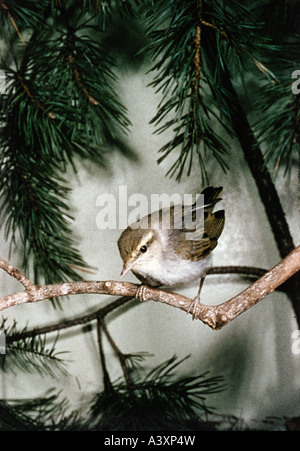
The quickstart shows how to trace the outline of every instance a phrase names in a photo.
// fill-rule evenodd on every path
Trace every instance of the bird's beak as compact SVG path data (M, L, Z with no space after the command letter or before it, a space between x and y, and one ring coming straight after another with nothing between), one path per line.
M121 272L120 277L122 278L130 271L133 266L135 262L136 261L130 261L126 263L125 263Z

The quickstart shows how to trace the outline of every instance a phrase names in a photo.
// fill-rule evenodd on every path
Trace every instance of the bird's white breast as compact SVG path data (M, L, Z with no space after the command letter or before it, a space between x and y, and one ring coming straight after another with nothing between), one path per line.
M135 271L146 279L150 285L157 285L159 284L167 286L174 286L184 284L200 278L211 264L211 259L210 257L197 261L191 261L180 258L173 252L163 257L159 256L160 255L151 258L147 263L147 267L146 268L137 264L134 269Z

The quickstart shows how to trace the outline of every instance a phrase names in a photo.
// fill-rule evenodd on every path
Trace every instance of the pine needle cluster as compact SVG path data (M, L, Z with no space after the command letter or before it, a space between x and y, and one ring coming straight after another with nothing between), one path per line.
M150 371L145 375L141 367L137 370L136 365L132 361L130 375L132 383L128 385L125 379L120 378L103 391L83 401L81 406L77 409L71 409L69 401L54 390L47 391L42 398L10 402L0 400L0 430L31 431L93 430L104 431L191 430L202 427L205 422L205 415L216 410L208 405L206 399L211 395L219 393L225 389L224 379L219 376L209 376L208 372L196 376L178 377L178 368L186 359L179 360L174 356ZM5 330L10 334L7 349L7 353L2 359L1 371L18 371L19 376L25 372L56 378L69 377L63 365L64 361L54 352L55 346L47 347L45 339L37 335L29 338L21 338L22 331L18 333L15 324L11 330Z
M228 169L228 148L224 135L232 133L231 124L232 96L227 87L226 77L233 81L240 78L245 79L252 73L259 78L262 74L269 82L273 81L274 75L266 65L267 55L272 51L276 51L277 47L266 34L261 33L262 22L257 20L255 5L243 2L234 1L230 3L213 1L208 2L191 0L183 3L178 0L155 2L155 11L148 12L148 33L150 42L147 48L156 61L152 69L154 76L152 84L163 97L153 121L157 126L157 134L169 129L173 131L174 137L160 149L161 156L159 162L177 150L177 157L169 172L180 180L185 170L189 175L196 156L201 170L202 179L207 180L206 160L214 157L224 170Z
M120 102L114 89L116 79L113 60L101 45L99 37L101 30L91 14L86 15L76 8L76 3L69 2L69 6L60 7L60 2L48 2L35 8L36 2L28 2L25 7L11 3L9 15L5 16L6 10L3 2L1 19L6 21L4 32L8 27L12 14L21 15L20 22L32 27L32 33L22 52L21 58L15 55L15 47L10 51L15 63L8 66L3 58L1 66L6 78L5 90L1 97L0 118L1 126L0 194L2 201L1 215L6 225L6 233L15 243L21 241L23 249L23 267L26 272L33 267L35 282L43 280L47 283L70 279L77 280L79 276L73 266L85 268L86 264L76 248L71 231L72 218L69 212L69 188L64 175L69 164L76 170L75 159L91 159L100 165L105 164L105 143L116 142L129 125L125 109ZM27 8L34 11L31 17Z
M76 169L75 161L87 158L102 166L109 157L105 144L113 142L124 152L120 137L131 128L125 109L118 98L115 62L102 36L113 27L115 17L125 25L143 20L143 31L149 43L139 51L154 62L152 87L161 93L162 99L152 120L158 133L171 131L171 138L160 148L158 162L170 157L173 162L167 174L180 180L185 173L189 174L195 163L199 165L202 182L208 182L207 161L214 159L226 171L230 166L230 154L225 136L235 133L233 125L235 98L241 94L231 89L237 82L247 99L247 113L263 112L258 123L251 127L265 151L266 163L276 168L283 163L288 173L299 146L299 95L292 94L290 87L292 69L298 60L299 29L297 19L297 2L282 0L275 5L268 0L223 2L212 0L157 0L71 1L45 0L37 3L31 0L2 0L0 6L1 35L3 49L0 68L6 79L1 95L0 116L0 181L1 217L6 226L7 235L14 243L21 242L23 250L23 270L33 268L36 281L53 282L80 277L73 267L87 267L72 236L72 218L69 211L69 190L65 174L68 165ZM255 80L254 89L249 90L249 80Z
M87 158L99 165L105 165L108 158L107 143L114 143L124 152L122 136L131 129L126 109L119 98L116 63L103 36L114 27L115 19L127 26L127 21L138 23L142 32L140 53L151 60L152 86L161 96L161 101L152 120L158 134L167 132L171 137L159 151L158 163L168 158L175 159L167 173L179 181L195 164L199 165L202 182L208 182L207 162L213 160L226 171L230 168L230 150L224 137L232 134L237 137L256 182L281 254L285 256L293 247L293 241L268 170L283 166L287 174L292 169L300 144L300 94L292 91L292 71L300 69L299 52L299 2L295 0L257 0L250 2L243 0L144 0L0 0L0 36L1 48L0 71L0 221L4 224L7 239L23 253L23 272L32 273L35 282L53 283L81 277L75 269L88 267L72 235L73 218L70 213L67 170L76 171L77 163ZM0 401L0 430L138 430L189 430L199 424L196 412L206 414L211 411L205 400L208 395L217 393L224 389L223 378L206 375L179 378L176 374L180 362L174 357L146 374L136 371L136 358L119 353L120 362L124 364L124 378L113 383L107 378L104 392L96 395L89 405L88 414L77 412L66 413L69 404L54 393L23 403ZM5 320L0 328L7 338L7 353L1 356L1 371L19 371L55 377L66 374L64 361L44 336L7 326ZM299 292L293 287L293 304L299 318ZM104 357L100 351L103 370L105 375Z

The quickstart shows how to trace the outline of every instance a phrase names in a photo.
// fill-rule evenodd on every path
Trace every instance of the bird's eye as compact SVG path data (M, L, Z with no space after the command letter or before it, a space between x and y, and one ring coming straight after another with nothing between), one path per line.
M147 247L148 246L145 245L141 246L140 251L141 253L145 253L147 251Z

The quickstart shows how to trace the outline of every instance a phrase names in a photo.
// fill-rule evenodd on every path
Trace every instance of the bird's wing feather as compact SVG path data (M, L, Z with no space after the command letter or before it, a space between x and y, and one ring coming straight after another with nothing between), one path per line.
M180 257L184 259L188 259L193 261L197 261L207 257L216 246L219 238L223 230L225 221L225 213L223 209L212 214L213 207L220 199L219 197L222 191L222 187L215 188L211 187L208 187L200 193L204 195L204 206L199 205L199 208L204 208L204 222L197 224L191 229L183 228L180 230L174 230L174 252ZM189 232L189 239L185 239L185 233ZM196 202L191 208L198 208L197 202ZM174 216L174 226L178 220Z

